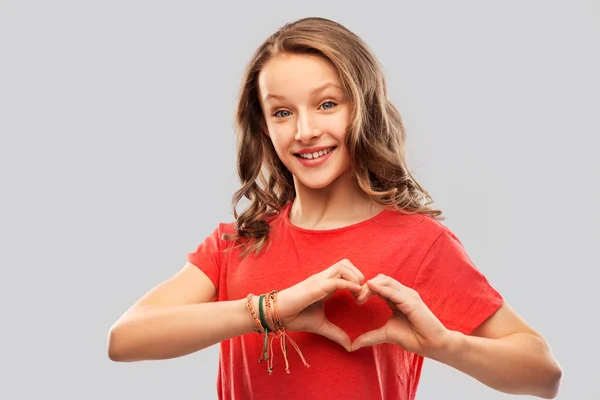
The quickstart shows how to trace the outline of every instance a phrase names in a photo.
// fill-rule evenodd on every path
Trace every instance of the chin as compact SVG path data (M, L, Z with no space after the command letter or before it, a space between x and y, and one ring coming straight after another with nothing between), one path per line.
M322 182L316 181L304 181L300 180L300 184L305 187L309 189L316 190L323 189L331 185L331 181L320 181Z
M295 184L312 190L317 190L324 189L330 186L338 184L343 184L351 175L351 170L349 165L332 165L327 168L322 168L319 170L305 170L301 168L288 168L294 177Z
M328 187L335 183L343 174L325 177L324 176L316 177L300 177L296 176L296 180L298 184L304 187L309 189L316 190L323 189Z

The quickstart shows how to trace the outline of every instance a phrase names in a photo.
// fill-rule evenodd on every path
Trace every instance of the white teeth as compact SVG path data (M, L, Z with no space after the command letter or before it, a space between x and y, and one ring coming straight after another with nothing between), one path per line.
M327 149L319 151L320 152L309 153L299 154L301 158L310 159L314 159L322 156L332 151L333 150L333 146L332 148Z

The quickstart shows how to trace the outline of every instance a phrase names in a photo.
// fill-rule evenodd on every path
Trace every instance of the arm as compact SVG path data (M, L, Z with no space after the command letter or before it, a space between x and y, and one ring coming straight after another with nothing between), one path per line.
M456 331L450 331L445 345L437 352L433 354L432 358L451 366L469 375L490 387L503 392L513 394L529 394L544 398L551 399L556 397L562 375L562 369L554 358L544 338L527 325L507 303L468 336Z
M247 310L245 299L232 301L212 302L216 296L216 288L207 276L199 268L188 262L180 271L148 292L116 321L109 330L108 347L109 358L114 361L133 361L174 358L192 353L232 337L252 332L255 326L254 322ZM256 298L254 307L258 307Z
M110 328L108 344L109 358L114 361L132 361L173 358L189 354L230 338L253 332L256 325L246 307L246 299L215 302L216 288L210 280L200 269L188 262L180 272L151 290L135 304ZM323 306L324 299L336 290L350 290L356 294L361 290L360 283L364 278L358 269L347 260L343 260L330 267L279 293L277 304L278 313L286 329L307 331L324 336L350 350L350 340L347 334L326 319ZM258 310L259 298L254 296L254 309Z
M368 281L357 299L358 303L364 303L371 295L378 295L387 301L393 313L387 323L380 328L363 334L355 339L352 346L353 350L378 343L389 342L398 345L406 350L438 361L453 367L473 377L491 388L510 394L528 394L543 398L553 399L557 394L562 374L561 368L552 355L544 339L524 322L506 303L469 335L465 335L459 331L447 329L426 305L416 291L387 276L380 275L374 279Z

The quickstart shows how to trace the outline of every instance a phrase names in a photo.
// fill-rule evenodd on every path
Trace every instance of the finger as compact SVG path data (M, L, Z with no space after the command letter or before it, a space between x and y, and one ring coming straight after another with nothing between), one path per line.
M322 282L322 290L327 293L331 293L337 290L348 290L355 294L360 292L361 288L359 284L346 280L342 278L333 278L323 281Z
M362 284L361 275L358 270L350 264L345 262L341 262L336 264L333 272L335 277L342 277L343 279L347 279L352 281L358 284Z
M363 347L366 347L381 343L387 342L384 326L380 328L367 332L361 335L355 339L351 346L351 351L355 351Z
M357 296L356 299L357 304L363 304L372 296L376 295L370 288L368 284L366 283L362 286L361 290Z
M339 327L333 324L330 321L326 320L325 321L320 328L316 333L333 341L337 343L343 347L349 352L352 350L351 341L348 335Z
M370 280L369 282L379 282L383 285L392 287L399 290L403 288L411 289L406 287L394 279L390 277L383 274L380 274ZM378 295L374 292L366 282L363 286L363 288L357 298L357 304L364 304L371 296Z
M340 261L340 263L348 268L356 274L359 279L359 284L363 284L365 278L363 273L350 261L348 259L344 259Z
M385 279L367 281L367 284L371 292L385 299L397 304L403 303L416 297L416 291L402 285L399 286Z
M407 289L412 290L412 289L404 285L395 279L389 276L382 274L378 274L377 276L372 279L371 280L371 281L379 283L385 286L393 287L394 288L398 290L405 289Z
M356 272L356 271L344 263L338 262L328 269L327 278L340 278L348 280L358 284L362 283L360 276Z

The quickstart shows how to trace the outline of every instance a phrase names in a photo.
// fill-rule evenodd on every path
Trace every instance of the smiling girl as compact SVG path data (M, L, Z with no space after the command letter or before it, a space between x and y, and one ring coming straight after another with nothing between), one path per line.
M133 361L181 357L220 342L218 393L220 399L415 399L424 357L437 360L466 373L491 388L507 393L553 398L557 393L562 372L543 337L526 324L473 264L457 236L441 223L441 211L432 207L432 199L409 172L405 155L405 130L400 115L389 100L384 76L374 55L360 38L339 24L323 18L306 18L283 26L257 49L244 74L236 117L238 136L238 169L242 187L233 195L234 222L220 224L187 257L187 263L171 278L157 285L131 307L110 329L108 352L113 361ZM243 197L251 202L240 215L235 207Z

